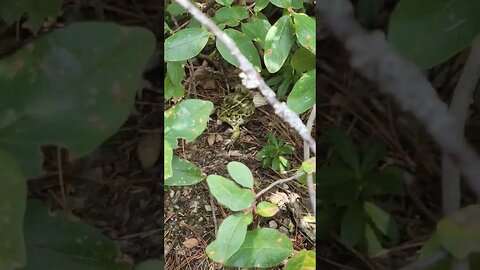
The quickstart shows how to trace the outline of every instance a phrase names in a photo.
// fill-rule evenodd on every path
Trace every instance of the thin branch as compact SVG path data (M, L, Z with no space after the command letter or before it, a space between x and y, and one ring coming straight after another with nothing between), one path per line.
M304 175L305 173L302 172L291 177L285 179L281 179L274 182L267 187L260 191L255 195L255 200L257 200L262 195L269 190L275 186L281 184L294 180Z
M191 3L187 0L174 0L177 2L188 11L192 14L192 16L202 24L211 30L216 37L228 48L230 52L237 60L242 71L240 75L244 86L251 89L258 87L262 94L274 109L276 114L280 116L285 121L295 130L298 132L302 139L308 143L311 150L315 155L316 151L316 145L315 141L297 114L290 110L284 102L280 102L276 99L276 95L265 82L259 73L255 69L254 67L240 51L231 38L216 26L213 22Z
M307 177L307 185L310 199L314 216L316 217L316 193L315 188L313 184L313 178L312 174L308 174ZM306 126L310 133L311 134L316 115L316 104L314 104L314 105L307 121L307 125ZM310 157L310 153L308 145L305 141L304 144L304 160L308 160Z
M342 42L351 56L351 66L355 68L365 77L377 83L380 90L395 97L403 109L412 112L425 126L427 130L441 148L450 158L456 166L463 174L476 195L480 198L480 160L477 154L470 146L462 134L454 116L448 111L448 107L439 98L434 88L413 63L408 62L398 55L385 39L385 35L381 31L368 32L354 19L353 8L349 0L318 0L316 8L322 18L324 23L334 36Z

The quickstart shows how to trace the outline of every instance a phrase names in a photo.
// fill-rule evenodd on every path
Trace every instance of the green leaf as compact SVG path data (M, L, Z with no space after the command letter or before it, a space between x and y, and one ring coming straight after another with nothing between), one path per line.
M20 269L25 270L66 269L73 270L129 270L133 267L128 263L122 261L120 253L111 240L101 234L94 228L84 223L79 222L78 218L72 216L62 212L50 213L47 208L37 201L28 201L25 217L24 230L28 258L26 267Z
M292 0L270 0L271 3L276 6L281 8L288 9L286 8L291 8L292 2Z
M176 85L181 85L182 80L185 78L184 62L167 62L167 74L171 82Z
M269 0L257 0L259 1L255 1L254 12L258 13L258 12L262 10L269 4Z
M328 137L334 148L338 153L341 157L343 161L347 163L355 172L359 172L360 168L360 163L359 159L358 154L352 141L346 134L341 131L337 129L330 129L328 132Z
M349 181L354 182L355 173L347 168L320 168L317 174L318 178L319 179L318 184L320 187L324 187L336 185Z
M166 179L172 177L173 173L172 166L173 150L171 146L166 139L165 141L164 139L164 179Z
M27 179L34 177L41 173L42 157L40 147L45 144L54 144L66 147L72 158L83 156L94 150L117 130L129 116L132 109L136 92L140 88L143 71L154 51L155 41L154 35L150 31L135 27L124 27L111 23L84 22L72 24L41 37L5 59L0 60L0 147L16 159Z
M271 27L267 33L265 40L264 55L264 62L267 69L270 73L276 73L282 67L290 52L293 42L293 26L290 15L284 15Z
M354 205L349 206L345 212L342 219L341 224L341 231L340 236L343 241L348 245L352 247L358 244L362 238L367 221L361 208L356 204L352 204Z
M164 35L169 32L173 32L172 31L166 22L164 22Z
M139 264L136 268L136 270L163 270L164 268L164 262L161 260L155 259L151 259L149 260L143 261L143 262Z
M370 226L368 223L365 227L365 238L367 246L368 252L371 256L374 256L383 250L383 249L374 231Z
M229 258L225 264L227 266L246 267L251 268L255 267L260 268L265 268L274 266L279 264L290 255L293 250L291 241L287 236L274 229L268 228L262 228L251 231L248 231L241 247L234 255ZM275 246L271 244L275 242Z
M298 170L298 172L302 172L302 171L308 174L311 174L315 172L316 168L316 158L314 157L311 158L302 162L302 164Z
M385 156L386 152L385 146L384 145L376 144L368 149L363 159L360 170L362 174L367 172L373 169L377 166L379 161Z
M254 199L254 194L252 190L246 189L241 188L232 181L228 179L221 176L215 175L209 175L207 178L207 183L212 194L221 204L227 207L233 211L239 211L248 208L252 203Z
M466 207L452 214L438 222L436 232L437 238L441 245L457 259L464 259L473 252L480 252L480 232L478 228L480 228L480 204L474 204Z
M215 14L215 19L219 22L225 22L228 26L233 27L237 26L242 20L247 18L248 16L248 10L243 6L235 6L233 7L223 7L217 10Z
M275 215L279 210L278 206L275 204L269 202L263 201L262 201L256 205L256 211L260 216L265 217L271 217Z
M232 29L226 29L224 32L233 40L239 49L249 61L253 64L257 71L261 71L261 64L259 55L257 50L252 41L247 38L246 35L239 31ZM239 68L239 64L236 58L232 55L227 47L218 39L216 41L216 46L218 50L224 59L231 64Z
M254 41L258 42L261 46L264 49L265 39L269 29L271 28L271 25L268 20L262 19L255 19L251 22L247 23L242 23L241 28L243 33L249 38Z
M230 6L233 2L233 0L215 0L216 2L224 6Z
M302 47L301 47L297 50L296 50L291 59L291 65L297 72L302 73L303 73L309 70L313 70L316 68L315 55L306 49Z
M380 172L372 172L364 175L365 185L363 191L366 196L383 195L404 195L404 186L403 179L397 171L401 171L402 170L393 167L389 167Z
M295 33L300 44L308 50L315 54L316 54L316 35L315 31L316 27L315 19L312 18L305 14L300 13L296 13L292 16L294 17L294 21Z
M372 221L375 225L377 229L385 235L394 241L398 241L398 228L394 220L391 215L380 208L373 203L366 201L363 208Z
M251 213L239 213L228 217L224 220L220 226L218 231L216 240L209 245L206 250L207 255L213 260L220 263L223 263L240 249L241 246L245 239L246 234L248 225L253 221L253 217Z
M62 0L45 0L41 1L33 0L17 0L13 1L9 0L0 0L0 17L9 25L21 18L23 14L27 13L28 17L27 22L27 26L35 35L41 27L46 18L49 17L56 19L60 15L62 4Z
M414 62L421 69L427 69L437 65L445 61L471 44L474 38L480 34L480 16L478 16L480 9L480 1L476 0L468 0L451 2L451 0L425 0L421 1L413 0L402 0L397 5L390 19L388 34L388 40L401 55Z
M316 76L316 70L312 70L302 75L302 77L297 81L287 99L287 106L293 111L298 114L302 113L313 107L316 101L315 96L316 88L315 90Z
M284 269L285 270L315 270L316 268L316 252L311 250L301 250L301 251L297 253L290 259L289 260Z
M165 11L171 15L173 16L177 16L183 14L187 12L180 4L174 1L172 1L167 7Z
M207 43L209 38L209 32L201 28L189 28L180 30L171 36L166 39L164 43L164 61L167 62L184 61L194 57L198 55L203 49Z
M23 231L22 231L27 193L26 179L23 176L18 164L7 154L0 150L0 240L0 269L16 269L26 264L26 253L25 249Z
M172 98L180 98L184 96L185 92L185 90L182 84L175 84L171 81L169 76L165 76L164 83L164 87L165 91L164 96L165 100L168 100Z
M227 168L230 175L236 182L244 187L248 187L249 188L253 187L253 176L249 168L242 163L234 161L228 163Z
M172 177L165 179L165 185L170 186L184 186L197 184L205 178L205 176L199 168L193 164L174 155L173 154L172 165Z
M185 138L187 142L191 142L201 134L206 128L209 117L213 108L213 103L209 101L205 101L196 99L189 99L181 102L170 108L164 112L165 139L170 143L173 149L177 149L177 138Z

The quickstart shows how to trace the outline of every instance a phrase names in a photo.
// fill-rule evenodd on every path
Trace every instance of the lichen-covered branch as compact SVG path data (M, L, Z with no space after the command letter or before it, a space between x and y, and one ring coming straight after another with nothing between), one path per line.
M480 198L480 161L477 154L466 141L453 115L448 111L448 107L440 99L432 86L416 66L399 56L387 42L383 33L379 31L367 32L354 18L353 8L349 0L318 0L316 8L325 25L336 38L341 41L351 56L351 66L357 69L359 73L377 84L380 90L395 97L403 109L411 112L423 123L430 134L437 143L450 158L458 169L464 175L472 189Z
M298 132L302 139L307 142L312 152L316 154L316 144L314 139L297 114L290 110L285 103L277 100L275 94L265 82L259 73L255 69L254 67L240 51L232 39L215 25L215 24L188 0L176 0L179 4L192 14L193 17L209 29L228 48L230 52L238 61L242 72L240 75L243 85L249 88L258 88L265 97L268 102L274 109L276 114L280 116L285 121L294 129Z

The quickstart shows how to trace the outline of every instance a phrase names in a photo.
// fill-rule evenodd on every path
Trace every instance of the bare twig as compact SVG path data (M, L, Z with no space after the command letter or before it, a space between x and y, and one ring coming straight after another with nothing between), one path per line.
M297 174L291 177L285 179L281 179L274 182L267 187L260 191L255 195L255 200L256 200L262 195L270 189L277 185L291 181L296 179L304 175L305 173L302 172L302 173Z
M427 130L441 148L450 158L464 176L475 193L480 197L480 160L477 154L470 146L462 134L454 116L448 111L448 107L440 99L432 86L416 66L400 57L387 42L383 33L379 31L368 32L354 19L352 4L347 0L318 0L317 5L317 10L322 18L324 23L329 29L344 45L351 55L351 65L359 71L362 75L378 84L380 90L395 97L404 109L411 112L425 125Z
M221 42L228 48L230 52L237 60L242 71L240 76L245 87L252 89L258 87L262 94L274 109L276 114L280 116L285 121L294 129L298 132L302 139L307 142L313 154L316 154L316 145L315 141L297 114L290 110L284 102L280 102L276 99L276 95L265 82L258 72L256 71L254 67L240 51L232 39L221 30L207 17L197 8L192 3L187 0L175 0L182 6L192 14L192 16L205 26L210 29Z
M307 185L310 199L314 216L316 217L316 192L313 183L313 177L310 173L308 176L307 174ZM311 133L315 120L316 114L316 104L314 104L314 105L307 121L307 125L306 126L310 133ZM308 145L305 141L304 144L304 160L308 160L310 157L310 153Z

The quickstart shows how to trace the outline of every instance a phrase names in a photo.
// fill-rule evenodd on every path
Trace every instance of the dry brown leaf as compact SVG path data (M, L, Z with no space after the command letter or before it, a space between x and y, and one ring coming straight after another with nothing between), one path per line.
M186 240L183 242L183 245L187 248L192 248L196 246L197 244L198 246L198 240L195 238L191 238Z

